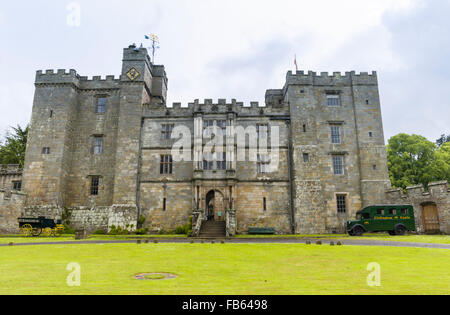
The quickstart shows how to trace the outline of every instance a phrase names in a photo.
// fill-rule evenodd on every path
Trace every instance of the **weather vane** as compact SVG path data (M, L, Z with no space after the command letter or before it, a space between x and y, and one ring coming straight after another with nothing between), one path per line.
M145 39L150 40L152 43L151 49L152 51L152 62L155 63L155 53L157 49L160 49L159 42L159 37L154 34L149 35L151 36L145 35Z

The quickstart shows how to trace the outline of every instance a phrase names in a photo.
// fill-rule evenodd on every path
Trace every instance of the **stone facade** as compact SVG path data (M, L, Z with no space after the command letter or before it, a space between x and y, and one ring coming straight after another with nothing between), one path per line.
M60 215L63 208L71 210L75 227L99 228L110 227L112 223L127 225L141 217L145 218L144 226L153 232L172 230L189 222L189 217L193 216L194 231L198 219L226 220L229 234L246 233L249 227L274 227L278 233L327 233L344 232L344 225L362 206L385 202L385 189L390 188L376 73L342 73L288 72L285 87L266 91L265 105L252 102L249 107L235 100L197 100L184 106L176 102L170 108L166 103L168 82L164 67L152 64L146 50L131 46L124 50L122 73L117 79L113 76L88 78L78 75L75 70L37 71L36 88L22 185L27 194L26 207L34 214ZM193 157L199 157L209 140L202 137L206 120L217 129L221 123L227 126L226 153L225 168L214 161L211 169L205 168L201 158L193 161L173 161L172 172L161 174L161 155L171 155L173 146L178 140L164 139L164 128L184 127L184 133L191 133L191 145L187 148ZM270 172L259 172L257 162L248 158L236 161L239 147L228 139L239 129L256 132L258 124L266 124L270 132L266 136L260 135L259 144L265 137L270 145L279 132L278 166ZM249 140L242 149L248 156L254 146ZM98 111L99 100L106 99L105 110ZM98 180L98 187L92 192L93 179ZM100 137L101 151L94 145ZM342 171L335 172L341 163Z
M414 207L417 232L422 233L433 233L437 230L444 234L450 234L450 191L447 181L431 183L428 186L428 191L425 190L423 185L408 187L406 190L406 194L400 189L390 190L386 192L386 198L389 204L412 204ZM425 214L426 208L436 213L431 213L431 231L428 230L428 222ZM436 223L432 221L436 219Z
M20 191L21 189L22 177L22 170L19 165L0 165L0 189L12 190L16 190Z
M0 189L0 234L13 234L18 233L19 228L17 220L21 215L25 202L26 198L26 194L16 191Z

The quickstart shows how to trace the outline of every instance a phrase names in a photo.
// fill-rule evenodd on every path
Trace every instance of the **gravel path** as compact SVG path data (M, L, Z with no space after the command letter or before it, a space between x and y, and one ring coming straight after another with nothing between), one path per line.
M304 244L308 241L305 239L272 239L268 238L254 239L248 239L242 238L238 239L202 239L196 238L194 239L149 239L148 242L152 244L155 240L159 243L189 243L193 241L196 243L210 243L212 242L219 243L223 240L227 243L234 244ZM373 246L396 247L432 248L439 249L450 249L450 244L411 243L405 242L378 241L372 240L357 240L345 239L341 241L343 245L358 246ZM97 240L95 241L50 242L32 243L14 243L13 246L63 245L76 245L99 244L135 244L138 240L128 240L106 241ZM325 240L321 239L322 245L326 245L330 246L331 242L337 243L338 240ZM6 247L12 245L6 244L0 244L0 247ZM312 244L315 244L317 240L311 239Z

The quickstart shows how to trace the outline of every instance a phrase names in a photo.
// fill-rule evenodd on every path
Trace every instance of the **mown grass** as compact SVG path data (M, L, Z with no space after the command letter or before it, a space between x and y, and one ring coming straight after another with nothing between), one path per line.
M450 250L441 249L342 246L338 247L294 244L110 244L106 245L69 245L17 247L0 247L0 294L193 294L206 295L211 294L240 295L263 294L416 294L450 294ZM65 280L69 274L65 267L73 261L81 265L81 287L68 287ZM377 261L381 266L381 287L369 287L365 281L368 275L367 264ZM140 281L132 279L135 274L161 272L176 274L178 278L170 280L152 281Z
M386 233L368 233L360 237L353 237L346 235L341 234L337 235L329 234L331 235L274 235L270 236L258 235L239 235L235 237L240 238L256 238L254 239L263 238L308 238L312 239L316 238L320 239L341 240L349 239L352 240L374 240L378 241L401 242L419 243L442 244L450 244L450 235L415 235L395 236L391 236Z

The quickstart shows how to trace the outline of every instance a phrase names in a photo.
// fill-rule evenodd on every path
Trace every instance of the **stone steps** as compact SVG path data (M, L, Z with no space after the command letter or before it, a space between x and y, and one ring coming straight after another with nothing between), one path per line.
M200 232L199 237L216 238L221 238L226 237L226 223L224 222L207 221L202 224L202 227Z

